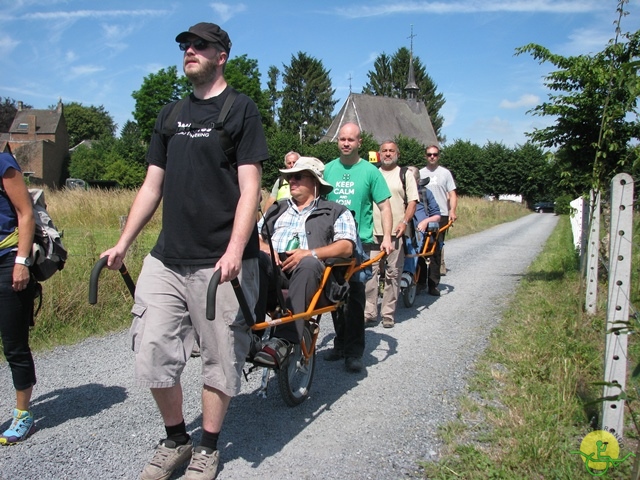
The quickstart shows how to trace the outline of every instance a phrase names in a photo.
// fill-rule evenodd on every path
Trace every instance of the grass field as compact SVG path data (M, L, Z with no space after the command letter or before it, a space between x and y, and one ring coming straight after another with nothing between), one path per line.
M425 479L563 479L592 478L579 454L582 439L598 425L601 404L593 401L602 396L603 367L606 302L607 290L605 285L600 285L598 314L590 317L583 312L584 288L581 283L577 256L574 252L568 216L563 216L542 253L531 266L499 326L492 332L490 345L476 366L467 394L460 401L457 420L442 427L440 433L445 445L442 459L437 463L425 464ZM628 414L620 457L637 449L638 431L632 421L632 415ZM632 457L606 473L601 479L629 479L634 461ZM637 365L638 349L631 335L629 342L629 372ZM637 379L628 382L629 407L637 409ZM638 302L637 269L634 273L633 301Z

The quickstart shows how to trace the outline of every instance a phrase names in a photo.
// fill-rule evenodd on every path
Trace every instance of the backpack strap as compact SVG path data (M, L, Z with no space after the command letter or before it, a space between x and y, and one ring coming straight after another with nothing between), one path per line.
M171 137L176 134L177 130L176 124L177 122L177 118L182 111L188 100L188 96L179 100L173 104L169 113L164 123L161 131L155 130L157 134L158 133L164 137L164 142L166 146Z
M235 146L228 132L223 128L225 120L229 113L238 94L236 90L231 87L229 92L218 117L218 121L212 127L218 132L220 144L231 166L236 169L237 165L236 163Z
M408 167L406 166L402 166L399 173L402 184L404 195L404 200L405 210L408 205L408 201L406 189L406 175L408 171Z

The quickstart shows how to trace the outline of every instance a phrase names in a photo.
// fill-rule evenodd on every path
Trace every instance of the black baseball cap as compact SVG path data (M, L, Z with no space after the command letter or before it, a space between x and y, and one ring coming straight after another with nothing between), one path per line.
M190 27L188 31L183 32L177 35L176 42L182 42L187 40L190 35L195 35L204 40L207 41L218 44L229 54L232 45L227 32L222 29L217 25L212 23L202 22Z

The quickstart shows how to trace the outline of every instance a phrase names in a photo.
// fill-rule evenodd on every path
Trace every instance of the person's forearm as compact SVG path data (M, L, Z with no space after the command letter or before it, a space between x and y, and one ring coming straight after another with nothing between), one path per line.
M125 226L118 242L123 249L127 250L147 223L148 223L159 206L162 196L161 185L160 187L153 182L144 182L136 196L129 213Z
M350 257L353 252L353 245L351 241L344 239L343 240L339 240L329 245L321 247L315 249L316 254L320 260L325 260L334 257Z
M259 192L261 169L260 165L248 165L243 167L242 176L239 180L240 192L240 198L237 205L235 218L229 244L226 251L237 257L242 258L246 246L256 224L255 219L255 215L258 205L258 196L256 192Z

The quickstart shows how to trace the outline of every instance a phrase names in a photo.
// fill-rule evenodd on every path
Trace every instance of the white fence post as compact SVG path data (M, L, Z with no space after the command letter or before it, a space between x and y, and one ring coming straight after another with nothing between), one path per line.
M627 338L629 313L629 302L632 250L632 225L634 182L629 174L617 174L611 183L611 209L608 300L606 329L605 372L604 381L615 386L604 386L604 397L618 396L626 387ZM603 401L602 430L608 430L621 438L623 433L624 400Z
M587 234L588 206L586 206L583 198L578 198L570 202L572 212L570 216L570 220L572 228L574 243L575 248L578 250L581 261L582 261L584 254Z
M587 313L592 315L596 313L597 309L598 275L600 234L600 192L595 193L592 189L590 196L590 206L589 225L590 225L588 237L586 265L586 290L585 309Z

